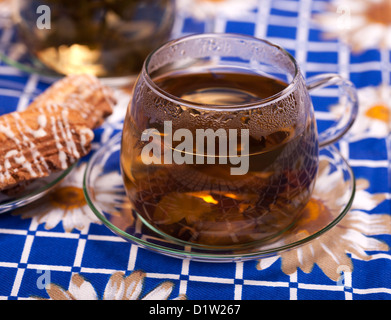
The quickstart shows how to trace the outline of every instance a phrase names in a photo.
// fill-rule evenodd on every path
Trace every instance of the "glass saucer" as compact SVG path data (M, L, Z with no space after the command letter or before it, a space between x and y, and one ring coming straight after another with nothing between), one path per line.
M41 198L49 192L69 174L77 164L77 162L70 166L66 170L54 173L47 177L38 179L31 182L25 185L20 185L12 189L5 191L0 191L0 214L26 205L31 203Z
M143 248L169 256L180 258L187 258L198 261L215 262L229 262L263 258L277 254L283 251L295 248L317 238L337 224L349 210L353 201L355 192L355 179L352 170L334 146L326 147L320 150L320 165L317 179L312 197L296 224L278 237L266 242L255 243L238 249L220 249L197 246L189 242L176 241L147 227L133 210L124 190L119 161L120 157L121 133L117 133L91 157L84 174L83 189L88 204L99 219L113 232L126 240L136 244Z

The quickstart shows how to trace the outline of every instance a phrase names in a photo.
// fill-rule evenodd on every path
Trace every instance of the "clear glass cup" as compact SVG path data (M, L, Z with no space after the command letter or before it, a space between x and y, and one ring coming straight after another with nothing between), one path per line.
M121 77L138 74L147 55L155 48L169 39L175 16L175 0L151 0L90 0L70 1L62 0L15 0L15 19L20 35L33 56L37 57L41 63L60 74L88 73L101 77Z
M357 95L352 83L335 74L320 75L305 81L294 58L282 48L267 41L248 36L229 34L202 34L189 36L166 43L148 56L134 88L134 93L125 118L121 146L121 166L126 192L134 209L145 224L155 231L172 240L204 247L235 247L268 241L284 232L297 222L304 207L310 199L316 179L319 159L319 149L338 140L350 128L357 114ZM318 135L313 107L309 94L312 89L337 84L348 109L337 123Z

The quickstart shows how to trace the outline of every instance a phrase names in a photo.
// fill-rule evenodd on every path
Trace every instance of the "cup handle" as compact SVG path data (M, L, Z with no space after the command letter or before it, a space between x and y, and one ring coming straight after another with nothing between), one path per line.
M324 147L337 141L351 128L358 114L358 98L356 89L353 83L337 74L323 74L311 77L307 79L306 85L309 92L319 88L335 85L339 87L340 91L340 96L345 96L346 98L345 106L346 110L341 117L335 124L319 134L319 147Z

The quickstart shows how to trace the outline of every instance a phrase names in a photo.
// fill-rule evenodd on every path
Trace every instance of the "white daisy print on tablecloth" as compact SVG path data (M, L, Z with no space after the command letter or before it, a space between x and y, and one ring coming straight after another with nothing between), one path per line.
M348 141L352 142L367 138L386 138L390 130L391 112L391 87L386 85L381 85L377 87L370 86L357 90L360 103L359 112L355 122L348 132L345 137ZM330 107L330 112L339 118L343 112L345 112L346 107L342 104L337 104Z
M300 269L306 273L310 273L316 263L326 276L335 281L340 280L340 270L353 272L353 262L351 257L367 261L372 258L368 251L388 251L390 246L372 236L379 235L391 235L391 214L369 214L364 211L371 211L387 198L385 193L372 194L365 190L369 188L369 182L365 179L358 179L356 183L356 194L351 209L339 223L320 237L296 249L284 252L276 256L259 260L257 269L262 270L268 268L281 258L281 268L284 273L289 275ZM345 186L342 182L336 186L333 183L315 187L314 194L316 200L317 194L328 194L326 198L330 199L330 203L323 203L313 199L301 217L308 221L302 225L318 228L317 223L321 223L319 213L323 215L325 208L332 207L334 202L343 192ZM320 163L320 173L329 176L330 167ZM295 232L311 232L311 230L301 229L299 225ZM312 219L312 224L307 222Z
M90 223L99 223L99 220L88 207L84 196L82 184L83 175L85 168L85 164L83 163L77 167L52 191L48 194L32 204L14 211L13 215L19 215L23 218L31 218L39 224L45 224L45 228L49 230L54 228L61 223L65 231L69 232L75 229L82 230L90 225Z
M56 188L47 195L28 206L18 209L13 212L14 215L19 215L23 218L32 218L39 224L45 224L45 229L52 229L61 223L66 233L70 232L74 229L81 231L88 227L92 223L101 224L98 218L89 207L84 196L83 189L83 177L86 166L86 163L81 163L78 167L73 170ZM112 175L107 175L107 179L111 179L109 185L105 179L98 179L95 191L102 201L101 202L107 211L114 215L124 214L132 218L131 209L128 203L119 203L121 197L110 187L115 180L118 184L122 184L121 176L117 174Z
M339 0L331 3L327 11L314 15L314 20L324 31L324 36L330 39L335 38L339 38L344 42L350 45L353 51L358 52L372 48L391 49L391 0Z
M46 288L46 291L49 296L49 300L168 300L172 292L174 285L171 281L165 281L149 292L144 293L144 281L146 274L141 271L133 271L130 275L125 277L124 272L116 272L110 276L103 293L102 298L100 298L92 283L79 274L73 274L68 290L51 282ZM186 295L180 295L172 300L186 300ZM35 299L44 299L37 297L32 297Z
M177 5L178 11L185 14L193 17L198 20L206 20L215 18L217 15L221 15L227 18L234 18L239 16L257 7L258 0L245 0L247 1L239 0L177 0Z

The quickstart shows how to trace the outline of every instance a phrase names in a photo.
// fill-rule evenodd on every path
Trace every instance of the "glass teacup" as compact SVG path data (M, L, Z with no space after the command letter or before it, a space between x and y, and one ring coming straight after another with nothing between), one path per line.
M146 225L167 237L180 242L212 248L230 248L272 239L291 227L300 217L301 211L310 198L317 175L319 148L338 140L351 126L357 114L357 95L352 83L334 74L320 75L305 82L294 58L282 48L267 41L243 35L223 34L203 34L189 36L166 43L148 56L134 88L133 98L129 105L124 123L121 150L121 167L127 194L136 212ZM348 110L338 122L318 136L314 111L309 94L310 90L328 85L339 85Z

